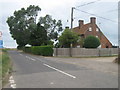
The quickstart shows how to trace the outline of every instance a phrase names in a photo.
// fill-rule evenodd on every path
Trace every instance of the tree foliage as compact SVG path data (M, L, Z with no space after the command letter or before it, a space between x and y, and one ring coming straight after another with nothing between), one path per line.
M40 46L44 44L45 46L47 43L47 33L43 26L40 26L39 22L37 25L38 26L34 26L38 28L36 28L35 27L31 34L30 37L30 39L29 44L33 46Z
M15 41L16 39L17 44L22 47L23 46L24 46L29 43L29 39L32 31L36 28L36 18L38 14L38 11L41 11L41 8L37 7L39 6L30 5L27 9L23 8L21 10L15 11L13 16L10 16L7 20L7 21L11 35L14 39Z
M77 44L80 45L81 48L83 48L84 42L84 38L83 37L79 37L78 42Z
M100 40L94 36L89 36L85 38L84 43L84 47L87 48L97 48L100 44Z
M9 27L10 33L14 40L16 40L17 43L19 47L22 47L26 45L27 44L38 46L39 45L44 45L48 44L52 45L54 43L50 40L57 40L58 38L59 32L63 31L62 30L62 24L61 20L56 21L58 20L52 19L53 18L49 15L44 16L46 17L40 17L39 21L40 22L36 23L36 19L38 15L38 12L42 9L37 6L31 5L29 7L25 9L26 8L21 8L21 10L15 11L13 15L13 16L8 17L7 22Z
M66 48L69 48L71 44L76 44L79 38L77 34L73 32L69 29L65 29L61 36L59 37L59 41L60 45Z
M62 27L62 23L61 20L58 20L58 21L54 19L51 19L53 18L49 15L44 16L46 17L40 17L39 22L47 31L47 33L49 40L53 39L51 40L57 40L58 39L58 35L60 34L57 34L63 31Z

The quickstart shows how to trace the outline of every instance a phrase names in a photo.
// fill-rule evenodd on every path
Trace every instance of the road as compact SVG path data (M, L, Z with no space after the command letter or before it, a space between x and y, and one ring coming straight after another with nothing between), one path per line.
M11 77L10 78L10 83L5 87L20 88L118 88L118 78L117 74L112 74L104 72L99 71L96 69L87 68L83 66L79 65L62 62L58 60L59 61L55 61L51 59L45 57L32 55L21 52L20 52L13 50L14 51L9 51L9 54L11 59L13 63L13 72Z

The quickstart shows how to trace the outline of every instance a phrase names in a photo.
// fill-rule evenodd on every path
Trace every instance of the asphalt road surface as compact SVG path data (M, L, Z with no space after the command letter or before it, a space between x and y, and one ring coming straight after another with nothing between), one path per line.
M68 63L57 61L49 60L49 58L48 58L27 54L13 50L14 51L9 51L9 54L13 63L13 72L11 77L10 78L9 82L10 82L5 88L43 88L118 88L118 76L116 75L111 74L99 71L93 69L87 68L83 66Z

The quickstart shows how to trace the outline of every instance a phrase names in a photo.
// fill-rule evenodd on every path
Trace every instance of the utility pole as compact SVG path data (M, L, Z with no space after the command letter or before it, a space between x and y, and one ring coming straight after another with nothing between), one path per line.
M71 12L71 30L73 27L73 11L75 8L76 7L72 7Z
M75 8L76 7L72 7L71 12L71 31L73 27L73 11ZM69 50L70 54L70 57L72 57L72 42L70 45L70 50L69 48L70 52Z

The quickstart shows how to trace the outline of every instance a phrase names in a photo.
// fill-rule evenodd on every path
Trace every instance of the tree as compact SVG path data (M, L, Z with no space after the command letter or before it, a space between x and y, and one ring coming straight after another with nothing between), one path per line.
M73 32L69 29L65 29L61 36L59 37L59 41L60 45L66 48L69 48L71 44L76 44L77 43L79 38L77 34Z
M42 11L41 10L38 6L30 5L27 9L23 8L21 10L15 11L13 16L10 16L7 20L7 21L11 35L12 36L15 41L16 39L17 44L21 47L24 46L29 43L29 39L32 31L36 28L36 18L38 14L38 11Z
M78 46L79 44L81 48L83 48L84 42L84 38L83 37L79 37L78 42Z
M100 40L94 36L89 36L85 38L84 43L84 47L87 48L97 48L100 44Z
M39 24L38 22L37 26L35 26L34 30L31 32L31 35L30 35L30 42L29 42L30 45L32 45L32 46L41 46L41 45L46 45L47 44L47 31L44 29L44 27ZM37 28L36 27L37 27Z
M40 17L39 22L47 31L47 33L49 40L53 40L57 41L58 39L58 35L60 34L57 34L63 31L62 27L62 23L61 20L58 20L58 21L54 19L51 19L53 18L49 15L44 16L46 17Z

